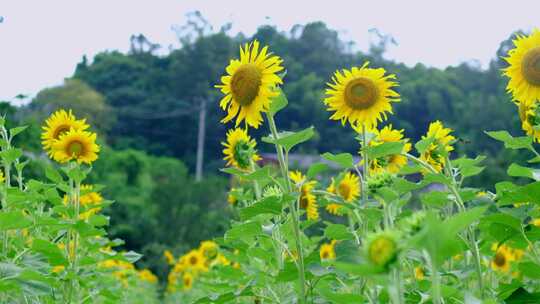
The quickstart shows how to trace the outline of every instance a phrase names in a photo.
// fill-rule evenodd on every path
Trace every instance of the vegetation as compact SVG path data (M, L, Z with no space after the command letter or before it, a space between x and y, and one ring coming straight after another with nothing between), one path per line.
M2 103L0 153L2 172L0 224L3 245L0 257L0 302L73 303L83 302L128 303L178 302L217 303L297 303L404 302L458 303L473 301L518 303L538 301L538 196L538 171L530 167L539 160L535 144L538 140L537 54L529 50L538 44L538 32L503 42L487 70L468 63L442 70L419 64L413 67L384 59L387 38L366 53L355 51L332 30L320 22L295 27L289 34L264 25L251 37L228 35L226 27L215 33L206 27L185 27L178 35L183 46L164 55L142 35L133 37L129 53L102 52L91 61L84 58L63 85L41 91L28 106L16 107ZM289 159L321 155L323 161L300 167ZM276 156L275 164L261 157L264 152ZM238 45L246 52L238 58ZM520 89L525 82L532 86L526 90ZM202 180L194 178L195 172L202 173Z

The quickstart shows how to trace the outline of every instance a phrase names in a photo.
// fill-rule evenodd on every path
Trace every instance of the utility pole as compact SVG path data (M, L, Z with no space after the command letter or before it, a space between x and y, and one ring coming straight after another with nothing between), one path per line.
M196 162L196 173L195 178L198 183L202 180L203 172L204 150L205 135L205 131L206 111L207 113L206 104L206 98L201 98L200 101L199 122L198 129L198 139L197 143Z

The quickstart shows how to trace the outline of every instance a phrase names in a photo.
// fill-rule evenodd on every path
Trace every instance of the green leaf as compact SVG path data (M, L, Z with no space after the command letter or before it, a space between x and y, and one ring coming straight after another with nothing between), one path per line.
M519 269L522 274L526 277L536 280L540 280L540 265L537 264L533 262L524 262L519 264Z
M21 149L15 148L9 148L9 149L1 151L0 153L0 157L7 163L12 163L21 156L22 156L23 152Z
M377 274L384 272L384 268L377 267L371 264L356 264L339 262L335 262L335 266L337 270L354 275L361 276L365 276Z
M474 176L480 173L486 168L482 166L478 166L478 164L482 162L485 158L485 156L479 156L474 159L472 159L464 157L451 161L454 166L459 168L459 171L463 178L467 177Z
M25 130L28 126L21 126L13 128L12 127L9 131L9 135L10 133L11 138L15 137L15 136Z
M441 208L447 205L449 201L448 192L432 191L430 192L424 193L420 195L420 199L422 203L428 207L434 207Z
M62 176L60 174L54 167L50 165L46 165L45 168L45 174L47 178L55 183L61 183L63 180Z
M285 94L282 90L281 88L276 88L279 93L279 95L277 96L272 98L269 111L269 115L274 116L281 110L287 106L288 102L287 98Z
M263 199L247 207L240 209L240 216L242 220L247 220L255 216L262 214L272 214L277 215L281 214L282 208L282 198L275 196L270 196Z
M342 153L335 155L331 153L327 152L323 154L322 153L322 157L327 160L331 162L333 162L339 165L344 168L353 168L354 166L354 162L353 157L351 154L347 153Z
M123 258L127 260L127 261L131 263L135 263L136 262L142 258L142 255L136 252L129 250L131 251L126 252L122 254Z
M435 139L434 137L429 137L419 141L415 144L415 148L418 152L420 154L424 153L430 146L432 144Z
M328 165L324 163L319 162L311 165L308 170L306 175L307 179L311 179L316 177L316 176L322 172L326 171L330 168L329 167Z
M445 225L448 230L453 233L458 233L466 228L475 221L480 219L487 208L487 206L483 206L481 207L476 207L463 212L457 214L450 218L445 221Z
M495 139L504 143L505 148L512 149L526 149L533 150L532 143L532 138L528 136L518 137L514 137L506 131L493 131L489 132L484 132L489 136Z
M525 177L538 181L540 180L540 170L530 168L521 166L514 163L512 164L511 164L507 171L507 172L509 176L518 177Z
M277 136L277 140L272 136L267 136L262 138L263 143L264 142L273 144L277 144L281 146L288 152L295 146L299 144L309 140L314 134L314 130L313 126L305 129L301 131L295 132L290 132L286 131L284 132L280 132Z
M61 249L55 244L49 241L41 239L34 239L32 243L32 250L45 256L49 262L52 266L67 265L68 262Z
M224 239L226 240L243 239L247 239L262 234L262 228L260 224L256 222L249 222L234 226L225 233Z
M349 240L354 238L353 234L348 230L346 226L339 224L329 224L325 229L324 234L326 238L333 240Z
M32 221L28 218L20 211L4 211L0 213L0 230L21 229L28 227L32 224Z
M402 153L403 149L404 143L400 142L385 142L381 144L376 146L370 147L367 148L369 158L371 159L375 159L387 156L388 155L394 155Z
M520 287L514 291L509 297L505 299L505 303L508 304L535 304L540 303L540 293L530 293L525 289L522 287Z

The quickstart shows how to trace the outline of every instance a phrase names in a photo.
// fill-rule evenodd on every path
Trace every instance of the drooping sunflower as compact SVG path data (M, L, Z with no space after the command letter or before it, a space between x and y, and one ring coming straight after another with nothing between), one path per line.
M295 183L300 190L300 207L306 210L307 219L312 220L318 220L319 218L318 205L316 201L316 197L313 193L313 189L314 189L317 181L307 181L306 177L301 172L297 171L292 171L290 175L291 180Z
M340 181L336 184L336 183L332 177L330 186L327 189L328 192L341 196L346 202L350 202L358 198L361 190L360 187L359 177L351 172L347 172Z
M408 141L408 139L404 139L404 129L398 130L392 128L392 125L388 125L380 130L375 129L371 131L376 135L368 144L373 147L384 143L393 142L405 142L401 153L406 153L410 152L412 145ZM398 173L407 163L407 157L399 154L395 154L375 159L370 162L370 169L377 174L386 171L393 173Z
M536 101L540 100L540 31L536 29L529 35L519 35L513 41L515 48L508 52L508 57L503 58L509 63L508 67L504 69L504 75L510 78L507 87L507 91L511 93L514 100L529 105Z
M445 128L443 124L439 121L435 121L430 124L426 135L421 137L424 139L432 139L430 146L420 155L420 159L428 163L438 172L442 171L445 164L446 155L450 152L454 150L452 143L456 138L450 134L453 130L449 128Z
M396 78L394 74L385 75L386 71L382 68L368 68L368 61L360 67L354 67L350 70L345 69L336 71L332 79L333 83L326 83L330 87L326 91L327 96L323 102L328 106L328 111L336 112L329 119L337 120L341 120L342 124L348 121L352 125L364 125L369 129L375 127L377 123L387 118L387 113L392 113L392 107L391 103L400 101L399 94L392 89L398 85L394 79Z
M236 117L236 127L244 120L246 125L258 128L263 119L261 113L268 112L271 102L271 98L278 95L276 86L282 84L282 79L276 74L283 70L281 58L268 52L268 46L265 46L261 49L258 41L256 40L251 43L247 44L240 48L240 59L231 60L229 65L226 68L227 75L221 77L222 84L216 86L225 95L220 102L220 107L228 112L227 116L221 121L224 123L228 122Z
M540 142L540 132L538 128L540 127L540 108L537 107L540 101L529 104L521 103L518 104L519 114L522 124L522 128L524 132L528 135L533 137L534 141Z
M222 142L222 145L226 148L222 149L225 156L223 160L227 161L227 166L233 166L240 169L246 169L250 168L251 163L260 160L260 158L256 153L255 149L256 145L256 141L249 136L247 130L239 128L228 130L227 135L226 142Z
M335 246L337 242L334 240L333 240L329 243L325 243L321 245L320 250L320 259L323 260L333 260L336 258L335 247Z
M46 120L44 126L42 126L43 131L41 135L42 143L44 149L52 158L54 153L53 148L54 143L58 140L60 136L66 133L71 129L82 130L86 130L89 126L84 119L77 120L70 109L69 112L62 109L55 112L50 115Z

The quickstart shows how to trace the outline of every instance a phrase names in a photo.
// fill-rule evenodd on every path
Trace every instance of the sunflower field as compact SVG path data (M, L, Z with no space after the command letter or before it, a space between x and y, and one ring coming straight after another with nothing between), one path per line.
M221 93L220 107L225 113L221 122L229 128L222 143L226 167L220 170L232 178L227 202L234 215L230 228L220 237L205 241L178 256L167 250L161 252L169 267L166 282L161 283L152 271L135 266L142 254L122 249L122 239L110 239L106 230L111 219L102 212L113 203L100 193L106 186L86 182L101 152L98 136L84 118L76 117L70 109L55 111L42 125L42 147L48 158L43 180L26 177L25 151L13 145L15 140L27 127L7 127L8 116L0 119L1 199L0 222L0 303L414 303L540 303L540 190L540 170L534 168L540 161L536 145L540 140L540 33L536 30L529 35L519 35L505 58L509 65L502 72L507 79L508 102L514 104L524 133L511 135L507 130L487 130L484 135L499 143L500 149L521 150L530 156L528 162L510 164L507 175L521 178L522 183L503 181L496 183L493 191L466 186L466 180L483 172L485 157L479 154L473 158L455 154L454 148L460 144L459 136L442 121L432 121L420 141L414 142L407 138L407 130L394 128L387 121L400 97L400 80L390 71L365 63L336 71L328 80L323 103L330 114L329 119L356 133L356 141L350 143L359 154L323 152L322 159L302 171L289 157L294 150L315 136L315 128L309 125L297 132L279 130L275 117L290 103L282 89L287 86L284 59L256 40L240 46L240 56L231 60L215 88ZM265 161L256 148L260 143L274 146L277 162ZM267 129L268 135L256 139L252 134L255 129Z

